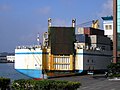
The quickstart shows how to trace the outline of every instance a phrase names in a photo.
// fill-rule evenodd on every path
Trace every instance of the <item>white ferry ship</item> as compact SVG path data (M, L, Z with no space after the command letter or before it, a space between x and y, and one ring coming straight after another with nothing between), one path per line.
M82 73L93 72L103 72L107 70L107 66L111 63L112 57L111 41L109 37L104 36L104 31L102 30L97 29L89 27L81 28L77 29L79 30L79 34L75 34L75 20L72 20L72 27L59 27L51 26L51 19L49 19L48 22L48 32L45 32L43 36L43 43L42 45L28 46L17 46L15 50L15 69L21 73L22 73L32 78L37 79L48 78L60 76L70 75Z

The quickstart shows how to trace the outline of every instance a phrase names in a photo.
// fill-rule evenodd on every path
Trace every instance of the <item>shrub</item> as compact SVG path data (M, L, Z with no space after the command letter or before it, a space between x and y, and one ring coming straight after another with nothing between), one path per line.
M32 90L30 89L34 87L31 85L35 85L33 83L35 82L32 80L18 79L20 80L15 80L12 84L12 88L16 90Z
M0 80L0 90L4 90L9 89L10 81L10 79L9 78L5 78L1 77Z
M34 80L25 80L21 79L19 80L15 80L12 85L12 88L15 90L75 90L80 87L81 84L78 82L63 81L48 80L36 80L38 81Z
M114 74L110 75L111 78L116 77L120 77L120 74Z
M120 63L111 63L108 67L108 76L111 77L120 77Z

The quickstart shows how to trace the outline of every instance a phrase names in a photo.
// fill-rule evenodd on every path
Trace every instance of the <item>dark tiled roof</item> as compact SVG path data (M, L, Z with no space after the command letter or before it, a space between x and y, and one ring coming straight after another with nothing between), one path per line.
M113 16L108 16L106 17L100 17L104 20L113 20Z

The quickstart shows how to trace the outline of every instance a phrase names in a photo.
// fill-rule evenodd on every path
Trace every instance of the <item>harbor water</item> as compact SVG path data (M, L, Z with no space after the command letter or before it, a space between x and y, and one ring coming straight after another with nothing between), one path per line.
M18 72L14 69L14 63L0 63L0 77L10 78L11 80L24 79L30 79L30 78Z

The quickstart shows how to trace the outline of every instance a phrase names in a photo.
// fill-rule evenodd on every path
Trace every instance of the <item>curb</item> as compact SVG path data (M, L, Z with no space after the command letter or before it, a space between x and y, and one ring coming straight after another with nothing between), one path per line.
M108 79L109 80L119 81L120 79L120 78L116 78L118 77L114 78Z

